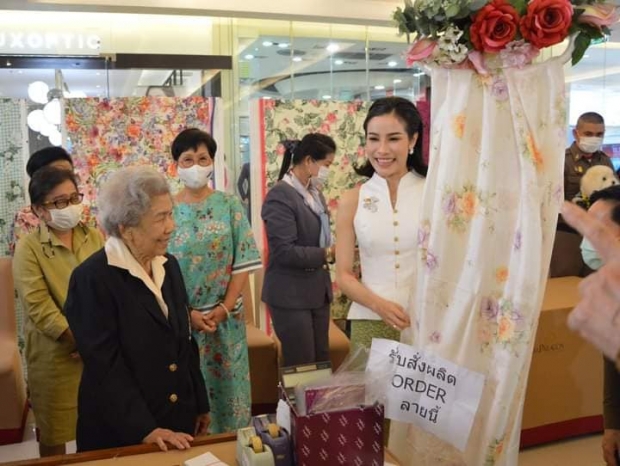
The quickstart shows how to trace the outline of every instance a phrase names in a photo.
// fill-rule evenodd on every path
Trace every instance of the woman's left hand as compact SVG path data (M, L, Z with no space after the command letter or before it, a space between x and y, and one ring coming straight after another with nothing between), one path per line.
M210 312L205 316L206 320L210 321L216 326L223 322L223 321L227 320L228 316L226 311L223 307L218 305Z
M205 413L197 416L195 428L195 436L207 434L207 431L211 421L210 417L210 413Z

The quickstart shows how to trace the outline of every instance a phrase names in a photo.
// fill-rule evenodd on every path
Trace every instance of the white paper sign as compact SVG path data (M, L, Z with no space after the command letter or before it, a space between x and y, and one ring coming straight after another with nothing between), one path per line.
M385 414L387 418L413 424L447 442L461 451L465 450L482 394L484 383L484 375L464 368L431 353L395 341L383 339L373 339L366 371L372 377L385 377L387 365L392 368L386 397Z

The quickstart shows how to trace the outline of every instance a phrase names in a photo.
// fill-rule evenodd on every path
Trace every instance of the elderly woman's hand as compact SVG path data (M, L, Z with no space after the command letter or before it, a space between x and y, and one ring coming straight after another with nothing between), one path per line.
M157 444L162 451L168 451L167 442L179 450L189 449L191 447L190 442L194 440L191 435L181 432L175 432L168 429L157 428L143 439L143 443L150 444L150 443Z
M192 310L190 314L192 328L197 331L204 333L214 333L217 328L217 324L211 321L208 316L196 310Z

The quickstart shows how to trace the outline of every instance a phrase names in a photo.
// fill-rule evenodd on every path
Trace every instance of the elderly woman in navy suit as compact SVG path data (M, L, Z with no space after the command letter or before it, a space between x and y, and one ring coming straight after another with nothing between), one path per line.
M321 190L335 156L336 146L331 137L317 133L307 135L300 141L287 141L278 183L267 194L262 210L269 250L269 256L261 298L269 307L275 331L282 344L283 361L285 366L289 366L329 360L328 334L330 318L330 304L332 300L332 287L328 264L333 262L334 255L328 210Z
M77 451L111 448L141 443L155 443L165 450L168 444L180 449L189 448L194 435L206 433L210 420L207 393L200 370L197 346L191 335L188 301L180 268L175 258L165 252L174 227L172 198L166 179L152 168L142 166L121 169L112 175L99 194L98 200L101 225L109 236L104 248L90 257L74 270L70 281L65 311L84 365L78 398Z

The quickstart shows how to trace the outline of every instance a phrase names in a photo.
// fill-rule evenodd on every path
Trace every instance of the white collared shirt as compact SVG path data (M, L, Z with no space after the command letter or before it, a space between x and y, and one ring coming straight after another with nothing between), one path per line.
M105 250L109 265L127 270L131 275L141 280L154 295L167 320L168 316L168 308L164 300L161 289L165 278L165 272L164 265L167 261L167 258L163 256L156 256L151 262L151 268L153 277L152 279L134 257L127 246L121 239L113 237L109 237L105 244Z

